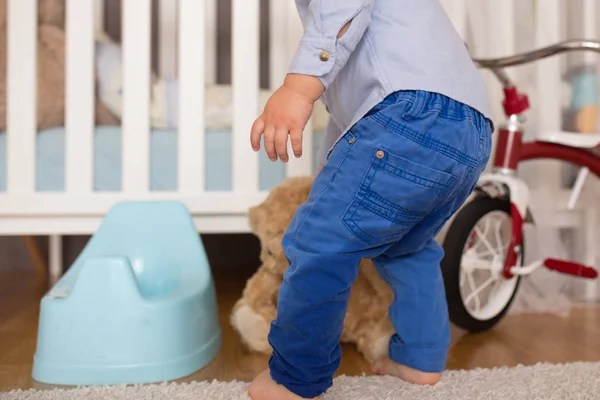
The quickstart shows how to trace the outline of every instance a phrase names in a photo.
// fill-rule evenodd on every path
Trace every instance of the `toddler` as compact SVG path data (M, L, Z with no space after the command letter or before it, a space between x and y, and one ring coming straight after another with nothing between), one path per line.
M295 157L302 156L302 133L317 100L321 97L329 109L332 126L324 143L331 143L324 155L323 166L315 179L308 201L298 209L282 241L289 264L279 293L277 318L270 327L269 340L273 350L268 370L259 375L248 389L253 400L280 400L318 397L330 387L342 355L339 343L350 291L362 258L372 258L382 278L392 287L395 298L388 311L396 332L389 342L388 357L373 364L373 372L395 376L415 384L435 384L444 370L450 341L449 319L440 267L443 251L433 238L470 195L490 156L492 127L486 87L457 32L437 0L295 0L305 31L283 85L273 94L251 129L251 145L258 152L261 138L270 160L288 162L288 136Z

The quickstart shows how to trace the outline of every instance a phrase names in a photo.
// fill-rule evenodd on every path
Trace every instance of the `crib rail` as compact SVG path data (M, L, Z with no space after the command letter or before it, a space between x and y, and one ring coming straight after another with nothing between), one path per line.
M205 193L201 196L187 195L178 192L145 194L141 193L103 193L83 194L42 193L14 196L0 195L2 210L0 214L0 235L89 234L95 232L103 217L116 202L123 201L171 200L184 202L193 217L198 230L203 233L235 233L248 231L247 212L250 205L257 204L264 199L264 193L256 192L252 194L220 193Z
M136 2L128 1L122 1L123 11L123 112L122 129L123 151L123 191L130 193L149 193L149 144L150 118L149 112L150 100L150 48L151 16L151 3L147 1Z
M67 34L66 55L66 155L65 165L66 177L65 187L67 193L84 193L88 194L92 192L93 129L94 123L94 56L93 52L94 30L94 5L91 1L67 0L66 25L66 31L73 34Z
M249 130L257 115L258 110L259 74L259 0L232 0L232 76L233 98L233 187L235 192L252 192L258 189L258 158L249 146Z
M280 30L275 30L271 33L276 36L276 32L284 32L280 35L282 39L276 43L275 51L285 55L282 60L278 60L273 66L278 72L272 85L276 87L283 81L289 63L293 57L303 33L303 29L301 21L295 8L279 4L280 10L275 10L271 14L271 22L275 24L277 20L283 21ZM306 171L310 171L313 160L313 153L305 150L313 148L313 140L312 119L306 126L303 137L303 157L299 159L292 157L287 165L287 176L299 176L306 175ZM290 142L289 147L289 153L293 154Z
M204 113L199 111L204 110L205 87L204 82L205 58L205 6L196 0L181 0L179 18L179 77L182 82L179 101L180 106L179 125L179 163L178 172L180 192L187 194L200 194L203 190L205 185L204 181L204 142Z
M7 151L7 192L17 195L28 194L34 192L35 172L34 158L35 154L36 114L36 46L37 24L37 0L8 0L7 5Z

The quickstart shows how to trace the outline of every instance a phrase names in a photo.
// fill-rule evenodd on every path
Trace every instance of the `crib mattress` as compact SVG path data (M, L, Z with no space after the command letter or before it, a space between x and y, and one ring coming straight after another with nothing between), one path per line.
M93 157L93 187L95 191L122 191L122 144L120 127L101 127L95 127ZM65 128L54 128L38 132L36 139L36 190L42 192L64 191L65 185ZM177 130L151 130L150 145L150 191L177 191ZM228 130L208 130L205 135L205 183L207 191L232 191L232 132ZM271 163L262 150L259 157L259 185L261 190L269 190L281 182L285 177L285 166L281 163ZM6 191L7 174L6 159L6 134L0 131L0 191ZM317 152L321 134L316 132L312 151L314 155L313 172L317 167Z

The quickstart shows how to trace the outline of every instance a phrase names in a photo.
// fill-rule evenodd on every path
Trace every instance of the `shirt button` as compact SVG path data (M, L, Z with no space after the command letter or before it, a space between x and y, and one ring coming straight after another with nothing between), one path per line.
M319 57L321 61L325 62L329 60L330 59L330 55L329 51L325 50L324 50L320 53Z
M376 153L376 157L379 159L383 159L385 155L384 151L380 150L379 149Z

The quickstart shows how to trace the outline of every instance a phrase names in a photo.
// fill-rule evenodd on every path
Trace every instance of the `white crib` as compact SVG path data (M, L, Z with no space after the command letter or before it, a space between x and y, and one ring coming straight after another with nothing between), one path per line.
M149 117L152 0L122 0L123 102L120 138L121 152L120 189L116 191L97 191L94 182L94 33L103 26L104 0L67 0L66 113L64 148L64 189L59 191L41 191L37 189L36 158L38 135L35 121L37 0L8 0L7 75L6 189L0 188L0 235L50 235L50 274L54 279L61 274L61 235L92 234L109 208L120 200L180 200L186 204L200 233L223 233L248 232L247 210L266 196L261 180L261 155L253 153L249 144L249 128L259 112L259 56L260 0L232 0L232 114L229 151L231 183L226 190L209 190L206 177L211 165L206 159L222 154L207 146L207 122L203 113L207 85L215 84L217 73L217 0L158 0L158 33L159 73L165 77L177 77L180 83L178 125L176 136L174 190L152 190L150 185L152 161ZM480 57L502 56L563 39L566 2L547 0L542 8L521 0L441 0L474 54ZM525 69L510 72L536 100L531 114L539 129L559 129L561 122L561 60L551 59ZM270 87L275 88L281 83L303 30L293 0L269 0L269 51ZM597 37L597 9L595 0L573 0L572 9L586 9L577 26L583 26L585 37ZM314 151L305 151L303 159L291 159L280 177L312 174L315 168ZM557 165L550 164L538 170L550 187L558 189L560 172ZM311 122L305 132L304 149L313 149L320 130ZM490 75L486 75L492 98L499 99L500 88ZM596 254L589 253L589 264L595 264ZM495 113L500 117L499 103L494 101ZM586 235L591 246L594 234ZM596 63L596 57L585 61Z
M232 79L233 113L231 139L231 191L207 191L205 187L205 122L203 114L206 84L215 83L217 40L216 14L217 0L159 0L159 46L160 74L167 76L177 76L180 84L177 141L177 189L170 191L150 191L150 138L149 114L151 43L151 0L122 0L123 101L121 191L97 192L93 186L94 106L94 31L103 25L103 1L67 0L66 25L67 44L64 191L42 192L36 190L36 50L37 0L8 0L7 50L8 54L7 77L6 190L0 193L0 235L50 235L50 275L56 278L61 272L61 235L93 233L110 207L117 202L127 200L180 200L186 204L194 218L198 231L202 233L248 232L247 210L265 197L265 191L259 188L259 156L250 149L249 130L259 111L259 0L232 0ZM282 82L290 59L303 31L292 0L271 0L270 5L270 76L272 88ZM308 175L313 173L313 154L307 151L303 159L294 159L285 167L287 176ZM312 148L312 130L309 125L304 140L304 148Z

